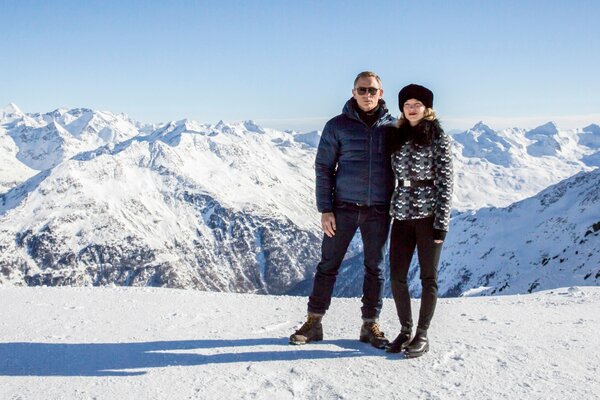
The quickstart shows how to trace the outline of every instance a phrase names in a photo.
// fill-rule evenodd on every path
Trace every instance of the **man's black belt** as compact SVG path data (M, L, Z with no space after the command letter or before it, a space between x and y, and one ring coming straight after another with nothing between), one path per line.
M371 207L367 205L367 204L355 202L342 202L336 201L336 208L345 207L352 209L359 209Z
M430 179L428 180L397 180L397 185L401 187L427 187L434 186L434 180Z

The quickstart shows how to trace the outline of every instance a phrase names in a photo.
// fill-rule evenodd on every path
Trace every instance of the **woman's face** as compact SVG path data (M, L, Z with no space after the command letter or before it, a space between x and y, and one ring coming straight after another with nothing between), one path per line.
M403 113L404 117L408 120L411 126L415 126L423 119L425 115L426 107L419 100L413 99L409 99L404 103L403 108Z

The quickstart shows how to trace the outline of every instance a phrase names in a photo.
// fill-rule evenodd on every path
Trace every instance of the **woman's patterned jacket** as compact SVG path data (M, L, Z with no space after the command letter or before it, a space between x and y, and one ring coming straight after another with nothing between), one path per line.
M396 186L393 194L390 215L394 218L400 220L416 219L434 216L434 230L439 231L437 236L442 240L448 230L451 208L453 185L453 169L450 138L443 130L437 120L430 121L424 120L413 128L407 122L392 132L395 136L391 142L391 161L396 180ZM406 180L413 181L433 180L433 185L421 187L405 187L402 182Z

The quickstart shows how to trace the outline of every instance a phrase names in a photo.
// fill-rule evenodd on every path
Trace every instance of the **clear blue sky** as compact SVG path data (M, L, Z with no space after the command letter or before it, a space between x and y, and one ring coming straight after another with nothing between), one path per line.
M12 101L26 112L47 112L59 107L85 107L124 113L147 123L189 118L202 122L256 120L263 126L276 128L321 129L325 120L339 113L350 93L355 75L362 70L373 70L382 76L386 99L394 115L398 115L397 91L407 83L420 83L434 90L436 110L449 129L466 128L482 119L495 128L536 124L535 119L552 119L563 125L600 121L600 1L378 1L127 1L76 1L0 0L0 108Z

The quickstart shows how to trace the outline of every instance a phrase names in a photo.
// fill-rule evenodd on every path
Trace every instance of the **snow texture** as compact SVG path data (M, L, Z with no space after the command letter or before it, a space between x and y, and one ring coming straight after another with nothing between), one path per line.
M304 317L305 298L216 293L153 288L25 288L0 287L0 301L3 306L3 317L0 321L0 398L8 399L247 399L591 399L600 397L599 369L600 287L570 287L532 294L495 297L441 299L430 332L431 350L420 358L407 360L398 354L389 354L358 341L360 322L360 303L358 299L334 299L331 310L324 318L325 341L303 346L288 345L287 338ZM390 299L384 302L381 324L388 336L394 336L399 328Z

